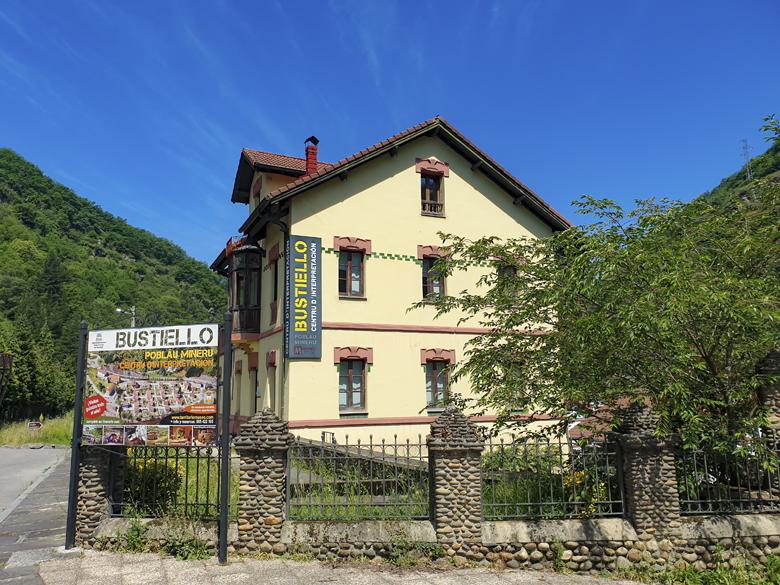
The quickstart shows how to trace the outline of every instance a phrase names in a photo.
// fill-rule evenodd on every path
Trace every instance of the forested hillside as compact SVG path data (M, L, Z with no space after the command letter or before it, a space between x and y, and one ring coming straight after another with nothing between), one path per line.
M749 183L747 169L744 167L737 172L723 179L717 187L703 195L713 201L721 201L736 196L742 197L747 196ZM753 179L764 178L769 178L780 180L780 143L775 142L766 152L752 159L750 163Z
M11 388L0 405L0 420L57 413L71 406L74 389L75 356L79 320L86 319L91 327L129 326L129 317L115 312L136 305L139 324L149 325L220 321L226 300L224 282L202 263L191 258L179 247L146 231L133 227L47 177L36 167L9 149L0 149L0 350L13 354L14 366Z

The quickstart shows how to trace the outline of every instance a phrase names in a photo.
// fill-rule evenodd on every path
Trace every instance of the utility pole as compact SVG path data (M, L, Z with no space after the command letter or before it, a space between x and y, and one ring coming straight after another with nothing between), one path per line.
M753 181L752 162L752 149L747 140L748 139L743 139L740 141L742 146L741 149L742 155L744 162L746 177L747 181Z
M128 311L120 308L115 308L115 312L119 314L126 314L130 315L131 320L130 327L135 329L136 323L136 305L131 305Z

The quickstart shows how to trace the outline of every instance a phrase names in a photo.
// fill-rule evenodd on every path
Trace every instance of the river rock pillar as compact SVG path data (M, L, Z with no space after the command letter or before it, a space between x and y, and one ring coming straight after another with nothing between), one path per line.
M615 436L620 446L624 488L625 516L634 526L638 533L647 533L661 537L673 537L679 534L681 526L681 515L675 461L676 437L663 438L655 435L659 419L647 405L634 405L624 411L619 429Z
M482 510L481 459L484 443L476 426L461 412L453 408L448 408L432 423L430 434L427 438L428 451L430 462L431 517L438 542L445 548L468 556L471 548L480 546Z
M240 474L238 508L238 541L236 545L237 552L284 552L285 547L281 542L282 525L286 516L286 480L288 452L294 438L288 431L288 424L282 421L268 408L254 415L241 429L234 443L235 448L240 457Z
M780 380L767 381L760 386L758 392L759 400L766 409L768 428L776 434L780 431ZM780 375L780 350L773 350L760 362L757 368L757 373L762 376L773 377Z
M109 483L110 479L110 464L113 454L108 449L94 446L81 446L80 462L78 484L78 495L76 511L76 540L82 547L91 547L95 545L97 531L100 525L109 515L111 488Z

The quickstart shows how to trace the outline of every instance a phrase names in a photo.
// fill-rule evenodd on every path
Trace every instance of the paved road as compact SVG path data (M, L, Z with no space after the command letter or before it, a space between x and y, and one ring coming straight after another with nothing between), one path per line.
M26 488L28 492L22 501L11 505L15 507L2 513L5 517L0 524L0 585L36 585L42 583L35 564L40 560L54 557L56 548L64 544L70 457L68 450L49 450L19 449L21 458L7 452L11 449L0 449L0 455L6 458L0 460L4 470L9 469L0 475L0 481L15 486L16 491L24 493L26 487L20 487L20 480L6 477L20 473L29 480L31 469L38 469L38 474ZM5 467L12 458L18 468ZM46 462L52 461L53 453L56 459L46 467Z
M226 584L267 585L314 585L320 583L329 583L335 585L529 585L636 585L635 582L582 575L565 575L548 572L476 569L443 570L439 571L397 570L366 565L332 566L316 562L306 563L283 560L250 560L232 559L227 566L220 566L214 561L181 561L150 554L95 553L87 551L81 557L42 563L38 571L45 585L220 585Z
M0 447L0 469L5 470L0 475L0 522L4 513L26 489L48 469L53 465L61 461L66 454L68 450L45 448L37 449Z

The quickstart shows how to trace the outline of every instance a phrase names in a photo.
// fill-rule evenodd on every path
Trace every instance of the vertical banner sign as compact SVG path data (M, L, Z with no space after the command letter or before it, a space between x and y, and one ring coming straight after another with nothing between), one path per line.
M89 331L87 369L84 390L82 444L198 446L216 444L216 414L218 343L218 324Z
M290 235L286 247L286 257L287 279L285 306L285 357L292 359L321 359L321 317L322 313L321 298L321 239L317 237L299 236Z

